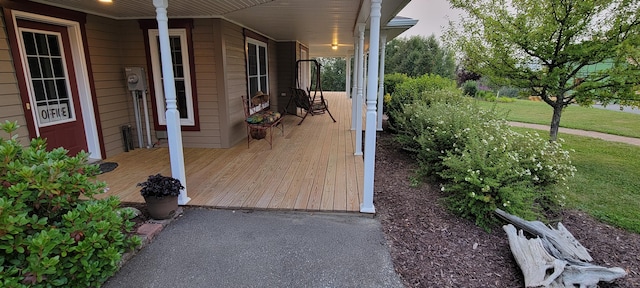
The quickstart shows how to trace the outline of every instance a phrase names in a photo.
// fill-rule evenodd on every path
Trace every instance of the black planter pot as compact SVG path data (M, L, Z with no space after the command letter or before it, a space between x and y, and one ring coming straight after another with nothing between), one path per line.
M149 213L152 218L161 220L164 219L168 219L174 216L178 208L178 196L167 196L160 198L153 196L148 197L144 197L145 201L147 205L147 209Z

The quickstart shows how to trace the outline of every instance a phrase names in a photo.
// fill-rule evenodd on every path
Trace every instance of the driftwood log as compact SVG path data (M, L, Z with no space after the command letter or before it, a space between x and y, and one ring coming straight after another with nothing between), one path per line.
M503 227L509 238L509 243L512 253L523 273L526 287L574 287L578 286L582 288L596 287L599 281L610 282L626 275L625 270L618 267L608 268L591 264L592 259L588 252L560 222L557 229L551 228L539 221L527 221L498 209L495 214L510 223ZM524 231L535 237L533 238L526 238Z

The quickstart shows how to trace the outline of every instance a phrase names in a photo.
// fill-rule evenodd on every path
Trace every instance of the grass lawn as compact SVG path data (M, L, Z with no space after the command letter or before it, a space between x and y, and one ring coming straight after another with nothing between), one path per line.
M601 132L617 135L640 138L640 114L637 114L606 110L597 108L583 107L576 105L571 105L566 108L562 114L560 125L562 127ZM500 113L508 113L506 119L511 121L549 125L552 117L552 107L543 102L537 102L526 100L516 100L515 102L509 103L500 103L481 101L477 101L481 107L490 109L495 106Z
M611 142L593 138L559 133L559 138L565 139L564 148L576 150L571 155L572 163L577 167L576 176L568 181L569 189L567 193L567 206L584 211L602 221L636 233L640 233L640 147L621 143ZM522 132L526 128L513 128Z

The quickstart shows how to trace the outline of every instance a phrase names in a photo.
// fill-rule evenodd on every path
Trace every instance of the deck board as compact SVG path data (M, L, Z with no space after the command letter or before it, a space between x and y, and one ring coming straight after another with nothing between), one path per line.
M363 157L354 155L355 132L350 130L351 103L343 92L324 92L331 112L338 122L333 123L328 114L308 115L301 125L297 125L301 118L286 114L283 120L285 128L284 135L276 129L273 136L273 149L265 140L253 141L247 150L246 141L241 141L234 147L226 149L184 148L184 154L188 193L192 199L187 205L227 208L321 211L359 211L359 205L362 198ZM120 164L115 170L98 176L98 180L107 182L109 191L99 197L115 195L125 202L143 202L136 184L145 180L147 176L159 173L170 176L169 152L167 148L137 149L104 160Z

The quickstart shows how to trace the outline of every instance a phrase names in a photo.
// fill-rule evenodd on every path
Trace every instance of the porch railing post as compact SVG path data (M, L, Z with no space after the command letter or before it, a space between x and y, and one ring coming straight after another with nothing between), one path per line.
M359 37L354 37L354 59L353 80L353 84L351 96L352 112L352 121L351 130L356 130L356 99L358 92L359 78L358 76L360 64L359 57L360 59L359 41Z
M384 91L384 81L386 49L386 40L387 38L386 33L381 33L380 38L381 38L380 45L380 50L379 81L378 88L377 119L377 131L383 131L382 125L383 115Z
M379 54L380 34L380 24L382 0L372 0L371 3L369 47L367 94L366 134L365 139L364 172L364 189L363 202L360 206L360 212L365 213L375 213L375 208L373 204L374 176L375 168L376 130L377 111L376 113L377 92L378 94L377 83Z
M191 200L187 195L186 175L185 171L183 150L179 112L177 109L177 102L175 88L175 84L169 40L167 10L168 0L153 0L153 4L156 8L156 17L158 24L159 39L163 78L164 93L166 100L166 108L167 133L169 148L172 177L178 179L185 188L178 197L178 204L185 205Z
M346 67L346 73L345 86L345 90L347 98L350 98L351 80L351 55L347 54L345 57Z
M364 81L364 40L365 24L361 23L363 24L358 24L359 36L358 59L358 91L354 101L351 102L355 104L356 139L355 144L355 155L362 155L362 112L363 97Z

